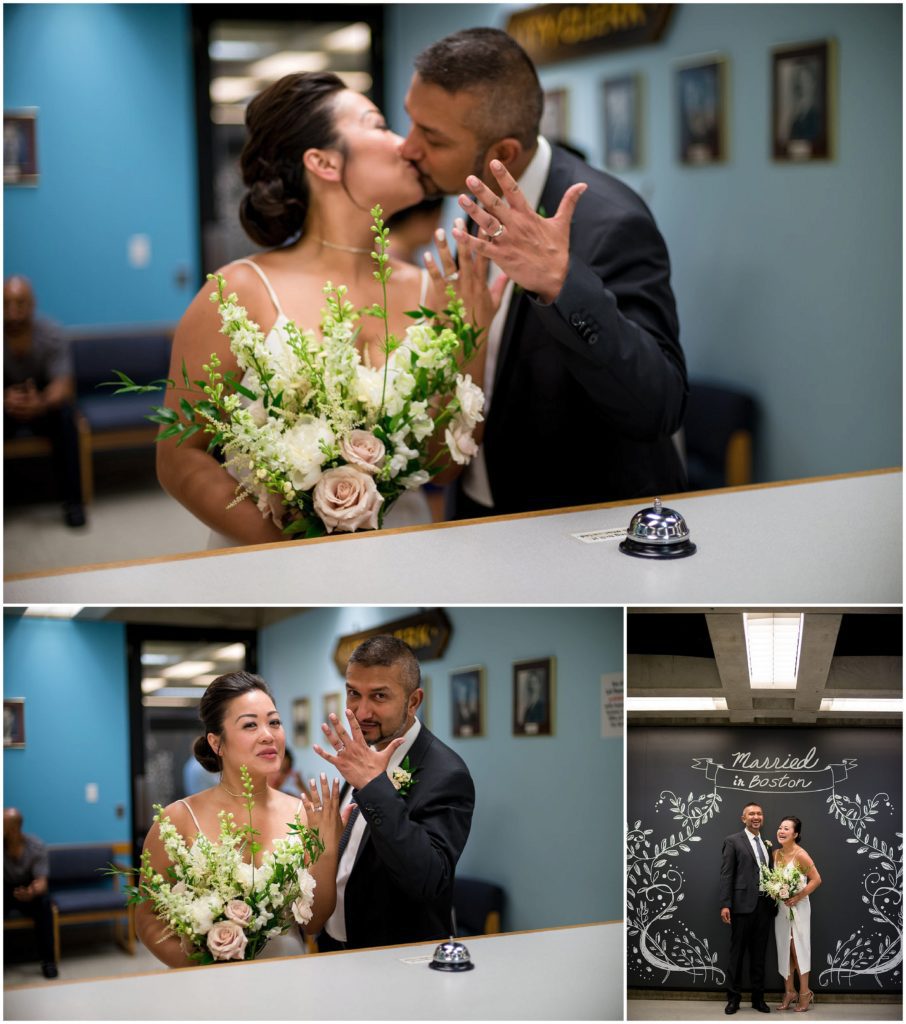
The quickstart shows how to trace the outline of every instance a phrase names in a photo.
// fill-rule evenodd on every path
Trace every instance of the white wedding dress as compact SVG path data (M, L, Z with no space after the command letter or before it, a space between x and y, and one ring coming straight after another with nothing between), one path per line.
M793 920L790 920L790 909L781 902L775 920L775 933L779 972L784 979L790 976L791 965L790 942L794 943L796 956L800 973L810 972L811 951L810 944L810 898L806 896L792 908ZM790 875L793 863L783 867L783 872Z
M304 939L298 929L294 928L289 932L271 939L267 943L256 959L275 958L301 955L307 952ZM186 807L196 827L197 833L203 832L189 803L185 799L178 801ZM296 813L298 815L302 809L302 802L300 798Z
M423 489L405 491L395 502L383 519L383 528L388 529L414 525L428 524L432 522L432 515ZM262 268L255 261L248 259L234 261L249 266L257 273L268 292L277 313L277 317L264 342L271 349L284 347L280 337L290 319L285 315L272 285ZM207 546L208 550L238 546L237 540L217 531L211 531ZM422 270L422 288L419 303L424 306L427 296L427 290L430 279L427 270Z

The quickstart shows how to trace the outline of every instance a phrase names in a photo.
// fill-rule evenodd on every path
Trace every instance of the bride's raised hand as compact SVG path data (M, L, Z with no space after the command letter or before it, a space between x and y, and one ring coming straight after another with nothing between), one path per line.
M452 254L444 230L439 228L435 235L436 245L438 254L436 258L428 251L423 255L432 283L432 290L429 305L437 311L443 310L448 303L447 287L452 284L458 298L462 300L466 308L467 320L475 326L487 330L499 306L508 279L505 274L500 275L490 288L487 283L489 260L477 251L473 238L466 233L464 220L458 218L455 225L463 233L458 244L458 265Z
M320 838L328 849L336 849L339 845L339 840L343 830L343 824L340 814L339 779L334 779L332 783L328 783L326 773L320 773L320 789L314 778L310 779L310 784L303 794L302 800L309 828L317 830Z

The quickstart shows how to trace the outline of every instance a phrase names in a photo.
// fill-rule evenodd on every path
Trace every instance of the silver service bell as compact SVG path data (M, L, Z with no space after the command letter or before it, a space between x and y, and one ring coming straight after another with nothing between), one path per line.
M695 553L696 545L690 540L688 527L682 515L674 510L664 507L659 498L655 498L653 507L642 509L632 517L625 540L620 543L620 550L629 555L637 557L661 559L671 559L687 557Z
M451 938L436 947L429 967L436 970L456 972L471 970L475 966L465 945Z

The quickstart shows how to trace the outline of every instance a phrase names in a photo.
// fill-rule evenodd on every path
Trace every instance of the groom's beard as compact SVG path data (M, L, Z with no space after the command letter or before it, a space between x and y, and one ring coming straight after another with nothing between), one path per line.
M425 199L441 198L446 195L458 194L466 189L464 180L455 190L449 191L442 188L429 176L423 172L416 163L416 169L419 174L420 182L425 193ZM486 150L481 150L475 156L472 169L469 173L481 179L484 169Z
M377 736L372 738L366 737L366 742L381 751L394 739L403 736L410 725L407 713L395 729L390 725L375 721L370 723L359 723L364 732L365 728L377 729Z

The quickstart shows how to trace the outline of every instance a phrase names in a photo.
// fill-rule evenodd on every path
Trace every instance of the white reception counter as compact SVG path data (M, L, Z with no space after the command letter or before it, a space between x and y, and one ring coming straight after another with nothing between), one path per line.
M532 603L537 604L817 604L900 603L902 599L902 470L886 470L838 477L660 497L684 516L698 553L682 560L656 561L626 556L617 546L633 512L651 502L631 502L243 548L8 577L3 590L5 603L360 604Z
M442 973L427 966L436 944L403 946L156 972L151 974L12 989L4 992L4 1019L189 1020L467 1020L514 1019L622 1021L623 1017L623 925L610 923L465 939L476 968L464 973Z

